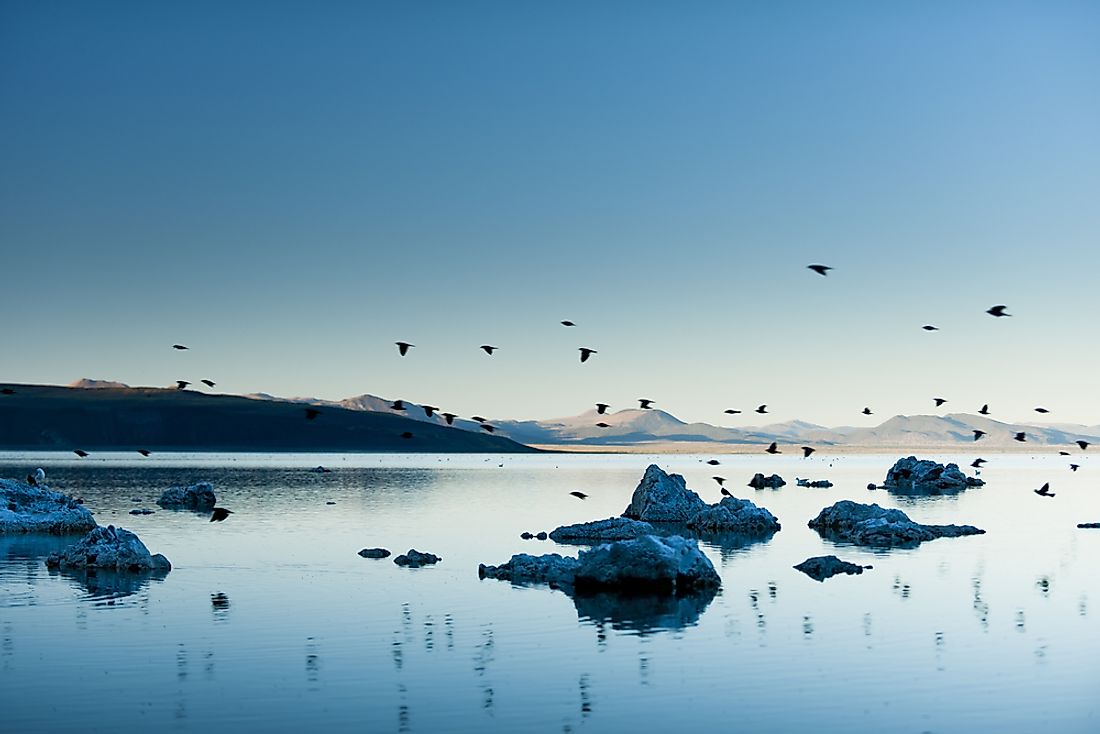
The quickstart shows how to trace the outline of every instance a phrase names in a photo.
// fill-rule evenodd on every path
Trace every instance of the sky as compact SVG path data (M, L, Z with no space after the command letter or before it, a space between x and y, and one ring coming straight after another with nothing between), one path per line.
M366 393L438 405L460 414L519 419L574 415L600 401L625 409L644 397L681 418L735 426L764 422L721 412L768 403L771 420L802 419L829 425L873 425L892 415L933 412L932 396L948 398L946 409L970 413L988 402L994 418L1034 421L1036 405L1051 409L1048 420L1100 424L1097 268L1100 261L1100 5L1086 2L876 2L672 3L616 2L42 3L4 0L0 13L0 381L64 384L84 376L150 386L212 378L224 392L339 398ZM1004 303L1013 317L996 319L983 312ZM813 262L834 267L824 279L805 268ZM400 339L417 345L404 359L393 344ZM577 348L599 350L581 365Z

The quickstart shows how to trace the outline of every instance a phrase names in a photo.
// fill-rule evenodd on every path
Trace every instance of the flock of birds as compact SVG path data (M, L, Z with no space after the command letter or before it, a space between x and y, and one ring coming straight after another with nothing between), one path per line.
M428 419L438 413L450 427L459 416L430 405L420 405ZM987 308L986 313L995 318L1011 317L1006 305L1000 304ZM395 342L400 357L406 357L416 345L404 340ZM492 433L497 429L482 416L471 416L470 420L476 422L482 430ZM578 347L581 364L586 362L599 351L588 347ZM304 407L305 420L315 421L324 411L316 407ZM220 507L214 509L210 521L224 521L232 511ZM807 268L822 276L827 276L832 267L820 264L810 264ZM35 475L28 475L28 483L34 485L40 483L44 477L43 469L38 469ZM648 398L639 398L639 409L650 410L656 401ZM402 412L407 410L403 400L394 400L390 406L391 411ZM1036 494L1045 497L1054 497L1047 482L1042 488L1034 490ZM490 356L500 349L497 345L483 344L478 347ZM606 403L596 403L596 414L606 415L611 405ZM773 441L764 451L772 455L783 453ZM186 380L176 380L176 390L184 390L194 383ZM973 428L974 442L988 435L985 431ZM816 451L812 446L802 446L803 458L807 458ZM1014 432L1013 440L1026 443L1026 432ZM948 402L944 397L933 397L934 405L939 408ZM987 460L978 457L970 466L979 470ZM760 404L753 412L763 415L768 413L767 404ZM984 403L977 413L984 416L990 415L989 405ZM201 379L201 384L213 389L217 383L208 379ZM171 349L179 351L189 350L188 346L181 344L173 344ZM921 327L924 331L939 331L938 326L926 324ZM75 449L74 453L82 459L90 455L82 449ZM742 414L741 410L731 408L723 411L726 415ZM2 388L0 394L12 396L16 392L11 388ZM406 440L414 438L414 434L408 430L399 435ZM563 319L560 324L565 327L576 327L575 322ZM571 495L583 500L589 496L581 492L570 492ZM1081 450L1087 449L1090 444L1082 439L1077 442ZM1049 410L1042 406L1034 408L1036 413L1049 414ZM611 424L601 421L594 424L600 428L610 428ZM145 449L137 449L138 453L146 458L152 453ZM863 407L862 415L874 415L870 407ZM1070 469L1076 473L1080 465L1071 462ZM714 476L720 487L725 481L724 477ZM711 465L719 465L718 461L713 459L706 462ZM732 496L723 486L722 495ZM1059 455L1068 456L1069 452L1062 450Z

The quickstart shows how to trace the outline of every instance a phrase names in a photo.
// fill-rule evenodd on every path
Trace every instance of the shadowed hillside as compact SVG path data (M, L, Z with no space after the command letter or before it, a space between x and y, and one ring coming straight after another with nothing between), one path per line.
M150 450L483 452L527 452L535 450L505 438L412 420L398 415L322 406L316 419L307 421L304 404L156 388L110 388L88 389L64 387L3 384L15 393L0 395L0 449L92 450L145 448ZM412 439L401 438L404 432L412 432Z

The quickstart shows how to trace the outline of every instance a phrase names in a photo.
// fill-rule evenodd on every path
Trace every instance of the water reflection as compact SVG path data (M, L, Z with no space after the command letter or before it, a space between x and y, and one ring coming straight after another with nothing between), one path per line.
M167 575L168 571L121 572L105 569L88 568L84 569L69 568L63 569L51 568L46 571L50 577L62 577L69 581L74 587L86 591L89 599L95 601L107 600L107 605L113 606L116 599L132 596L155 582L163 582Z
M230 608L230 599L224 592L217 592L210 595L213 618L216 623L226 622Z
M665 630L680 630L697 624L700 618L717 594L716 588L688 595L610 592L612 591L571 593L579 617L582 621L606 623L616 630L636 632L643 634Z

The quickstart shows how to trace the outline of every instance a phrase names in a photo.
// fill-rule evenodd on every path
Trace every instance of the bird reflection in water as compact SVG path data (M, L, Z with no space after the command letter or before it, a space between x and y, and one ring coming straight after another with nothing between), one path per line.
M581 674L579 681L579 687L581 707L581 714L582 718L588 718L592 711L591 697L589 692L590 688L589 678L588 674Z
M402 684L398 684L399 703L398 708L398 732L407 732L411 731L410 716L410 710L407 701L407 688Z
M1082 595L1079 600L1078 607L1079 616L1085 617L1088 613L1088 601L1086 595Z
M1015 622L1015 627L1017 631L1022 633L1026 631L1026 624L1025 613L1023 609L1018 609L1016 613Z
M434 623L431 615L426 615L424 623L424 647L427 652L433 652L435 644L434 639Z
M314 692L320 690L319 682L321 665L318 645L316 641L313 637L307 637L306 646L305 669L307 683L310 684L306 689Z
M1041 595L1045 598L1049 598L1051 587L1051 583L1049 577L1043 576L1036 581L1036 585Z
M211 602L213 618L215 622L222 622L226 621L230 607L230 601L228 596L222 592L211 593Z

